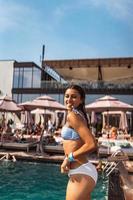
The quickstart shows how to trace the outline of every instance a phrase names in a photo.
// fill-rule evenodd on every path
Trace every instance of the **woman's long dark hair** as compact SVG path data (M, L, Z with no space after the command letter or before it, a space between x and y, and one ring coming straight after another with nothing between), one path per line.
M89 124L86 112L85 107L85 93L84 89L80 86L78 85L73 84L69 85L66 89L67 90L68 89L72 89L77 90L81 97L82 101L82 103L76 108L77 110L82 112L87 122L88 128L89 126Z

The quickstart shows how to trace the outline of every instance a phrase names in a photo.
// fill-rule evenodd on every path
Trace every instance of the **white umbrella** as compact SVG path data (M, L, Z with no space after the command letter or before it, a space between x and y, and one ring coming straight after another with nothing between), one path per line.
M38 108L33 110L32 109L31 114L53 114L53 112L49 110L46 110L46 111L43 109Z
M104 97L97 99L96 100L96 101L87 105L86 106L86 110L89 112L95 111L96 112L100 112L107 111L107 125L109 125L109 117L108 112L111 111L126 111L133 110L133 106L131 106L131 105L124 102L118 100L118 99L111 96L104 96Z
M28 111L23 111L21 114L21 123L23 124L27 124L28 127L32 127L31 126L34 122L32 118L32 116L30 112Z
M44 96L39 97L32 101L28 101L20 104L18 104L22 106L26 109L29 110L33 110L37 108L53 110L58 110L56 109L61 110L66 110L65 106L61 104L54 99L49 96L44 95Z
M133 110L133 106L131 106L131 105L118 100L118 99L111 96L105 96L103 97L98 99L94 102L87 105L86 106L86 110L89 111L103 112L104 111L124 111Z
M126 112L121 112L120 124L119 125L121 129L126 130L128 129L128 125L127 120Z
M42 122L44 122L43 115L51 115L52 120L53 124L55 120L55 112L54 111L46 110L38 108L33 110L29 113L36 115L35 116L37 117L35 117L35 121L39 121L41 119Z
M7 95L3 96L1 96L0 99L0 111L5 112L14 112L21 111L22 110L12 98Z
M54 99L49 96L43 95L45 96L41 96L32 101L28 101L24 103L19 104L25 108L25 109L29 110L33 110L39 108L37 109L42 109L46 110L44 112L47 110L55 110L53 111L60 110L66 110L65 106L61 104ZM45 122L45 119L44 120Z

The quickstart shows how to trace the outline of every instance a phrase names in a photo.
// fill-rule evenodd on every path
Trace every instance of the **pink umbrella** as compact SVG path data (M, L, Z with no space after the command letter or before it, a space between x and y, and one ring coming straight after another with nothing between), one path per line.
M32 110L38 108L45 109L58 110L56 109L61 110L66 110L65 106L61 104L54 99L49 96L44 95L44 96L39 97L32 101L28 101L20 104L18 104L24 107L24 108L28 110Z
M94 102L90 104L86 105L86 110L89 111L94 111L98 112L107 111L124 111L133 110L133 106L131 106L131 105L118 100L118 99L111 96L105 96L103 97L98 99Z
M54 99L49 96L44 95L44 96L39 97L32 101L28 101L20 104L18 104L22 106L27 110L33 110L37 108L40 108L46 110L66 110L65 106L61 104ZM44 121L46 121L45 118Z
M14 112L21 111L22 110L12 98L6 95L5 96L1 96L0 99L0 111L5 112Z

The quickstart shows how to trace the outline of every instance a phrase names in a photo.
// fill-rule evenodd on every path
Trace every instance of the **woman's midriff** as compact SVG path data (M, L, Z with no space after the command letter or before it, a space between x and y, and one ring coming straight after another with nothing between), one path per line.
M80 148L83 144L84 143L80 140L64 140L63 142L63 146L65 154L65 155L69 155L70 152L73 152ZM76 158L76 161L70 163L70 168L73 169L78 167L83 164L88 162L87 156L88 157L85 153L84 155L79 156L77 160Z

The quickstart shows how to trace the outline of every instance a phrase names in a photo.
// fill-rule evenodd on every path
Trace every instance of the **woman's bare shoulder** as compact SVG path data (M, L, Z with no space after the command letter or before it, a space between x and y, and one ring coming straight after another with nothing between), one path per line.
M77 113L76 112L72 110L73 111L70 111L67 117L69 120L74 119L72 118L77 118Z
M69 122L70 126L74 127L73 128L77 127L80 123L81 122L82 123L84 121L82 117L73 111L71 111L68 115L67 121Z

